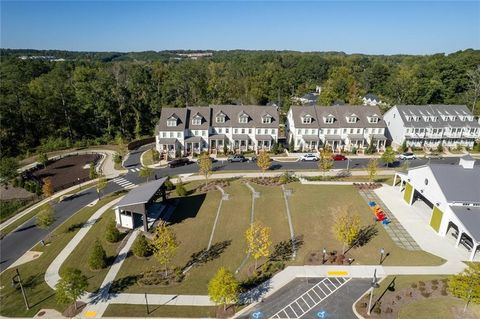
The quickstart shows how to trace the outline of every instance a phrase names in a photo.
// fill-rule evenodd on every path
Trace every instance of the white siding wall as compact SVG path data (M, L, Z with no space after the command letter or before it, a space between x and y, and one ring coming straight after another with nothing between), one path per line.
M405 129L403 121L396 106L392 108L386 112L383 116L383 118L387 126L388 133L387 135L392 141L392 145L395 149L401 146L405 138Z

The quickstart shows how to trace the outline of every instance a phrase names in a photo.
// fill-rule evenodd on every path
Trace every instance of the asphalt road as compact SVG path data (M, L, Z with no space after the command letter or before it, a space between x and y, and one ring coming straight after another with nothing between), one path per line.
M358 319L352 310L352 305L370 286L370 279L362 279L354 278L318 304L309 311L303 314L300 318L311 319ZM246 319L267 319L274 315L288 305L323 279L324 278L297 278L290 282L285 286L255 306L247 313L239 318Z
M31 219L9 234L0 240L0 271L4 270L42 239L48 234L48 230L44 230L40 229L35 226L35 220ZM96 199L97 195L94 189L90 189L80 193L74 198L58 203L54 205L56 220L52 228L53 229L62 223L82 208ZM143 178L139 178L137 170L141 167L140 158L142 152L152 147L152 144L143 146L138 149L131 152L123 164L130 171L121 178L133 184L139 184L147 181ZM259 170L256 164L252 162L236 163L229 163L225 161L218 161L213 164L214 171L224 171ZM314 162L274 162L272 164L272 170L284 169L289 170L318 169L318 163ZM199 170L197 164L193 163L182 167L157 169L155 171L156 177L170 176L188 173L195 173ZM350 168L361 168L367 165L369 159L355 159L350 161L339 161L334 163L334 168L339 169L346 169L348 164ZM120 184L116 183L115 179L109 181L106 189L104 190L104 194L115 192L123 188ZM445 163L454 164L458 163L458 157L454 158L448 158L431 160L432 163ZM420 159L409 161L411 167L422 165L428 162L428 160Z

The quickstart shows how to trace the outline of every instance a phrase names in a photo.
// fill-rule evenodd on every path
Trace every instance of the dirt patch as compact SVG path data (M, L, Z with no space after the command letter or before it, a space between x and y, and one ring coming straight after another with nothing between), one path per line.
M2 186L0 186L0 200L5 200L20 199L24 200L33 199L36 195L30 192L29 192L23 188L15 187L14 187L10 185L8 187Z
M89 180L89 164L92 162L96 163L101 157L99 154L84 154L82 155L75 155L66 157L49 164L46 168L39 169L33 172L33 176L40 180L47 177L51 179L55 192Z
M76 309L75 306L73 304L66 309L62 314L64 316L68 318L70 318L74 317L80 313L86 305L86 303L78 301L76 303Z

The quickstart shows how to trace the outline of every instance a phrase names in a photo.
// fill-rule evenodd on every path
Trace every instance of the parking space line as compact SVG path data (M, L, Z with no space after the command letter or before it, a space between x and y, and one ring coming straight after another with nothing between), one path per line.
M316 290L312 290L312 291L320 300L320 302L323 298L318 295L315 291Z
M308 311L309 307L306 303L306 309L308 310L304 310L304 308L302 304L302 303L299 302L302 300L304 304L306 302L303 299L303 297L300 297L297 301L296 303L302 311L303 312L304 312Z
M289 310L290 308L295 315L297 319L299 317L297 313L293 307L293 305L292 303L289 307Z
M315 287L317 288L322 292L324 296L320 298L324 299L328 294L323 291L323 288L322 290L320 286L317 286L319 287Z
M304 299L307 304L310 307L314 307L309 305L311 304L308 303L307 297L315 306L315 301L313 299L310 295L311 294L306 294L303 299Z
M328 287L328 285L324 283L325 284L323 284L327 291L327 288L330 294L333 290L330 289L330 287Z
M331 282L333 281L329 279L331 278L327 278L328 282L336 289L337 287L334 282Z

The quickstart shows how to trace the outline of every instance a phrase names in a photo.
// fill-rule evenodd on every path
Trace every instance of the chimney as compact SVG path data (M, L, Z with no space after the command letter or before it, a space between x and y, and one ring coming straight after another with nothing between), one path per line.
M459 165L463 167L465 169L472 169L474 168L475 160L476 159L472 158L469 154L460 158Z

